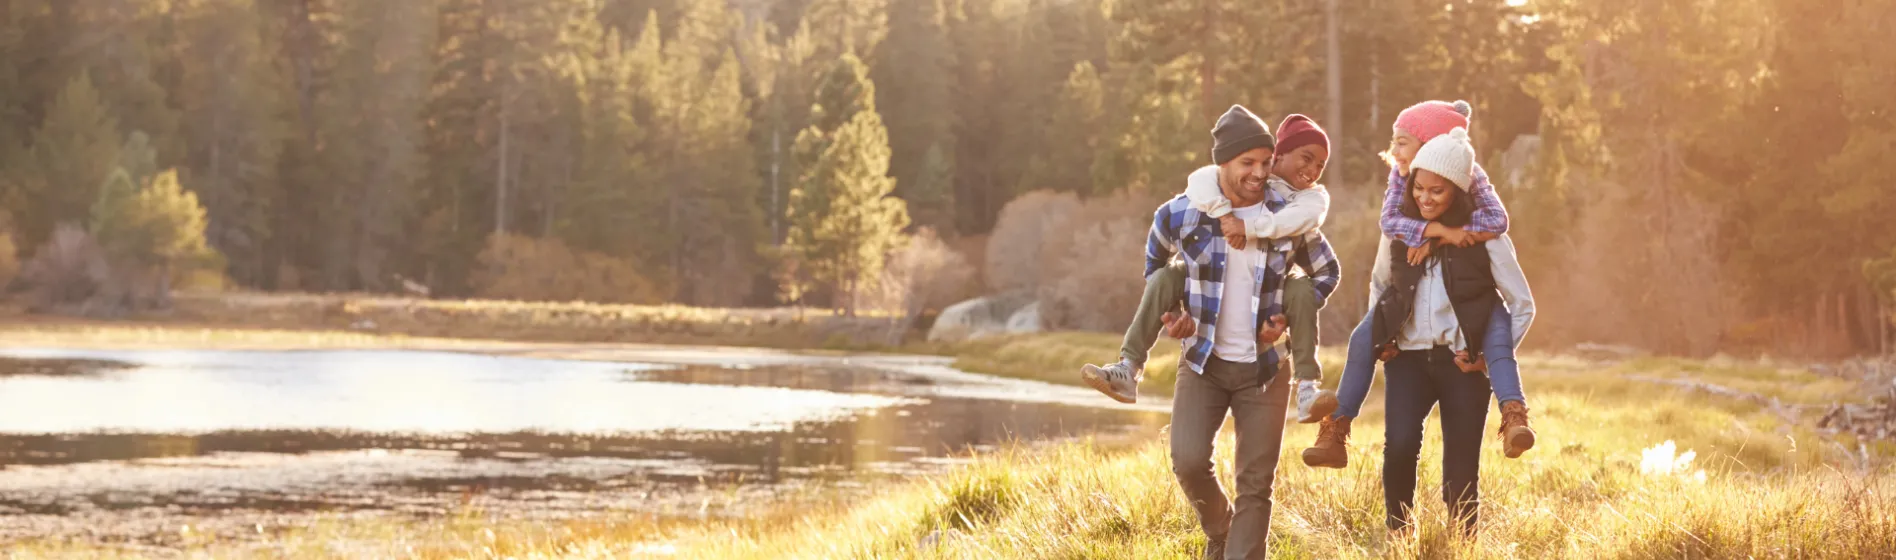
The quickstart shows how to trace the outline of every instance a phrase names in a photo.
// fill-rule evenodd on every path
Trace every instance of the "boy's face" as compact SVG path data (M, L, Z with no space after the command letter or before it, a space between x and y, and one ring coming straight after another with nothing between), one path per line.
M1270 148L1258 148L1246 152L1219 166L1220 188L1235 207L1244 207L1263 202L1265 181L1270 172L1273 152Z
M1305 190L1314 186L1320 179L1326 167L1329 155L1328 149L1319 145L1312 144L1299 147L1278 157L1272 173L1283 179L1297 190Z
M1459 196L1459 188L1442 176L1427 170L1418 170L1415 175L1411 190L1423 219L1427 221L1436 221L1447 211L1455 196Z
M1389 153L1397 167L1399 173L1405 176L1409 175L1411 171L1410 166L1422 146L1422 142L1411 134L1405 131L1397 130L1389 148Z

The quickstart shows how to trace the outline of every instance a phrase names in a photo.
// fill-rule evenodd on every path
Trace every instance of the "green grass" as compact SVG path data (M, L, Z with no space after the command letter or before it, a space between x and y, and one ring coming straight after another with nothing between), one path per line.
M1856 442L1833 438L1754 401L1636 379L1680 379L1722 386L1796 405L1857 399L1855 385L1782 365L1724 360L1645 359L1607 365L1561 356L1528 355L1522 362L1540 444L1520 460L1505 459L1491 438L1482 452L1483 530L1473 541L1452 538L1439 501L1439 445L1432 428L1421 462L1420 538L1393 542L1381 527L1381 390L1374 391L1352 441L1351 468L1340 470L1307 469L1297 456L1315 438L1314 426L1292 425L1286 432L1276 481L1273 556L1279 558L1886 558L1896 547L1896 486L1886 442L1866 461L1855 454ZM698 521L640 518L548 523L486 518L477 512L436 520L348 520L294 530L265 542L193 542L183 552L188 556L300 558L362 557L673 558L1180 558L1194 553L1203 541L1171 473L1162 430L1122 440L1011 447L947 474L894 485L863 498L807 497L755 519ZM966 368L1072 384L1079 363L1114 357L1119 337L1105 334L1051 333L933 347ZM1681 474L1642 474L1643 451L1669 439L1697 457ZM22 543L12 556L140 556L138 552L64 543ZM1154 367L1144 390L1169 392L1169 368ZM1229 486L1232 440L1225 434L1216 463ZM1328 372L1341 371L1333 350L1323 354ZM1176 349L1153 363L1176 363ZM1490 433L1500 419L1490 413Z

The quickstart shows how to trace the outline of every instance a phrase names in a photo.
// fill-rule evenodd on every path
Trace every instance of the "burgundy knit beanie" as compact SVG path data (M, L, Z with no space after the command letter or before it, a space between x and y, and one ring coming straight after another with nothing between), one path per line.
M1279 125L1275 134L1277 140L1276 153L1287 154L1305 145L1319 145L1325 149L1327 160L1330 144L1326 133L1313 119L1301 114L1293 114L1286 117Z

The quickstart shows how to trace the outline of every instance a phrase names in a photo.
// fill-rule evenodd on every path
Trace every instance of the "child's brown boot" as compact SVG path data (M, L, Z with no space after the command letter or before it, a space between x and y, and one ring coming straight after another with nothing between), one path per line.
M1528 409L1522 402L1510 400L1502 404L1502 422L1498 432L1504 443L1504 455L1509 458L1517 458L1535 445L1536 435L1529 425Z
M1315 445L1303 451L1303 460L1307 466L1315 467L1342 468L1347 467L1347 441L1351 426L1351 418L1335 418L1326 416L1320 421L1319 432Z

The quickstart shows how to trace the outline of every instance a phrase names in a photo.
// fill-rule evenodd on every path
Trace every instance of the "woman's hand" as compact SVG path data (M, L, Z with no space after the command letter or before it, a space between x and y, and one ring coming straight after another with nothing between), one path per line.
M1221 233L1233 249L1244 250L1247 240L1247 232L1245 224L1233 214L1228 214L1219 218Z
M1259 329L1259 334L1258 339L1260 344L1266 346L1274 345L1284 335L1287 328L1287 320L1285 315L1279 314L1271 316L1269 321Z
M1166 312L1162 317L1165 335L1175 339L1186 339L1196 334L1196 323L1186 312Z
M1384 345L1378 358L1379 360L1387 362L1395 358L1400 352L1399 348L1394 343Z
M1406 259L1413 266L1421 266L1426 260L1432 252L1433 243L1429 243L1415 248L1408 249Z
M1481 373L1486 371L1486 367L1485 356L1477 360L1471 358L1470 354L1466 350L1457 352L1453 362L1465 373Z

